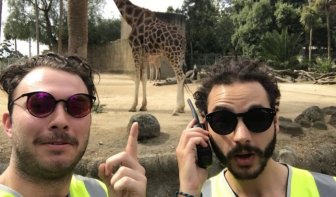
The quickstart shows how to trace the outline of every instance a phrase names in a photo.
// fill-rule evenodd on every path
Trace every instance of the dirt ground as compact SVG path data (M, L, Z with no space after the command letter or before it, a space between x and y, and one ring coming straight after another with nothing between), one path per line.
M84 158L106 158L111 155L123 150L126 142L127 133L126 128L131 116L136 113L128 112L133 100L134 83L130 75L102 74L99 82L97 85L100 102L103 106L103 113L93 113L93 120L89 145ZM161 128L161 135L157 138L149 140L143 143L139 144L139 155L166 153L174 152L179 139L180 133L191 119L190 108L186 105L185 109L186 113L175 116L170 115L175 105L176 95L176 85L156 86L148 82L147 89L148 112L155 116L159 121ZM336 85L293 84L280 84L281 94L280 115L289 118L293 119L308 107L316 105L321 108L329 106L336 106ZM335 147L336 139L336 129L329 125L329 129L317 138L313 131L308 131L307 135L296 138L293 138L284 134L280 134L278 139L280 147L288 145L288 141L294 141L291 146L305 154L307 147L313 146L328 141L334 143ZM10 145L6 136L1 131L0 140L0 162L5 163L9 160L10 152ZM0 95L0 111L6 110L7 99L3 92ZM189 90L194 91L199 83L188 84ZM185 91L185 99L192 98L192 93ZM336 163L333 163L334 167L336 168ZM141 98L138 102L141 103Z

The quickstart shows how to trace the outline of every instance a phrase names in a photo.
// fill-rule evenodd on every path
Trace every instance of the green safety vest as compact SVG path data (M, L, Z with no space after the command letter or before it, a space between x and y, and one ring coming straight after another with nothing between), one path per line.
M289 171L287 185L287 197L336 197L336 177L331 176L319 173L312 172L287 165ZM224 176L224 172L228 169L225 169L215 176L207 180L203 186L202 191L203 197L235 197L235 194L232 190Z
M73 175L72 178L70 186L70 193L69 197L108 197L108 192L106 187L105 184L100 181L96 179L85 177L78 175ZM0 197L23 197L22 195L15 191L3 185L0 185Z

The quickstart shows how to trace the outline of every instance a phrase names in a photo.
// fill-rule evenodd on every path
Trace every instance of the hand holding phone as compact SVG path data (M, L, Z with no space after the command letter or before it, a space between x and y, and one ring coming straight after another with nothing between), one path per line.
M202 168L206 168L212 164L212 150L209 141L208 142L207 141L208 145L207 147L204 147L200 145L196 145L197 157L197 165ZM200 123L197 113L190 99L187 99L187 101L190 107L192 114L193 118L197 121L196 122L195 126L198 127L205 129L205 125Z

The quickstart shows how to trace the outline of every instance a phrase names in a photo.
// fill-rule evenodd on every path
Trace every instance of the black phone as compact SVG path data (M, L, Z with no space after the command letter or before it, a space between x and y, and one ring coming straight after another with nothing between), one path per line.
M212 163L212 150L209 141L207 142L209 146L205 147L198 145L196 146L197 156L197 165L202 168L206 168L210 166ZM201 124L198 117L197 113L190 99L187 99L187 101L190 107L192 114L193 118L196 119L197 124L196 122L195 126L197 127L200 127L204 129L206 129L204 124Z

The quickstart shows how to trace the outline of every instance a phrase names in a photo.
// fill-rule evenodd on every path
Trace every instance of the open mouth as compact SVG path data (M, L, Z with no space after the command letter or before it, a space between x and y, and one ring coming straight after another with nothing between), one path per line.
M235 155L235 159L238 165L243 166L251 165L253 161L254 155L256 154L250 153L240 153Z

